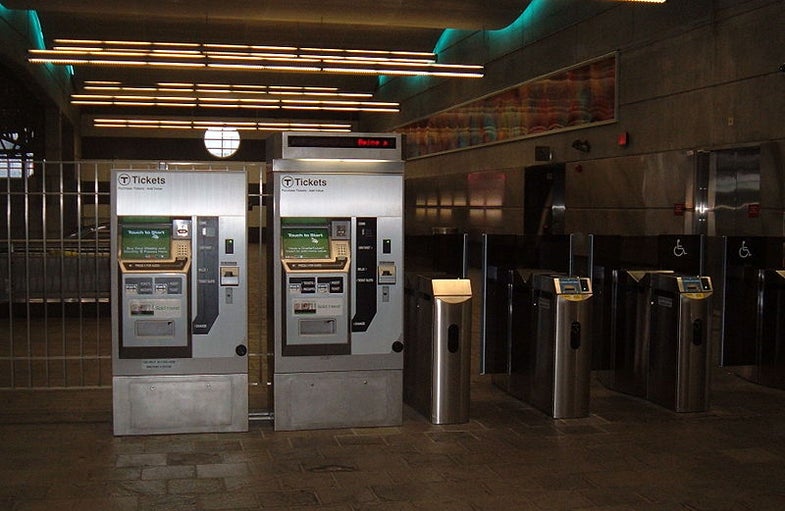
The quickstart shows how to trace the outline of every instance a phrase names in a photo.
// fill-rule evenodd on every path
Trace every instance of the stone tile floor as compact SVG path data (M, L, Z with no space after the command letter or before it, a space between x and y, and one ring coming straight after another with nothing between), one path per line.
M0 510L24 511L161 510L437 511L532 510L738 510L785 510L785 392L747 383L721 369L714 376L710 412L679 415L642 400L611 392L595 382L592 388L592 414L589 418L554 421L502 392L482 378L473 382L471 422L461 425L435 426L407 407L401 427L275 433L270 422L252 422L248 433L183 435L115 438L109 422L75 423L0 424Z

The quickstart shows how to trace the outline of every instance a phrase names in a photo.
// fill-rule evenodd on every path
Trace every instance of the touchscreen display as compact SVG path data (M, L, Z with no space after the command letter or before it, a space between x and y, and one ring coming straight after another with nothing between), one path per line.
M171 227L165 226L134 225L134 226L122 226L121 258L128 260L141 260L145 259L158 260L166 260L170 259L171 251Z
M282 230L282 241L283 257L286 259L330 259L329 230L325 227L297 227L295 228L286 228Z

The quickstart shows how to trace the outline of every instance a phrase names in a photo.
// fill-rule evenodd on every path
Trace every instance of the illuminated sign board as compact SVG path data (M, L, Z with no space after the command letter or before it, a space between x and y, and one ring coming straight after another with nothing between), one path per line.
M364 137L362 136L335 136L325 137L300 135L287 137L289 147L296 147L300 148L307 147L334 148L380 149L395 149L397 144L397 137L373 136Z

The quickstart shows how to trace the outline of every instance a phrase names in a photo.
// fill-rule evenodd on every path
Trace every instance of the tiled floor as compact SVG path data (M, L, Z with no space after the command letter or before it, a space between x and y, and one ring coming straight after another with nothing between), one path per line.
M463 425L435 427L408 408L402 427L275 433L269 423L252 423L248 433L114 438L110 423L0 424L0 510L47 510L67 511L114 510L242 510L399 511L422 510L457 511L482 510L780 510L785 509L785 392L756 386L720 370L714 376L711 410L707 413L676 414L641 400L611 392L594 382L591 418L554 421L479 379L472 384L472 421Z

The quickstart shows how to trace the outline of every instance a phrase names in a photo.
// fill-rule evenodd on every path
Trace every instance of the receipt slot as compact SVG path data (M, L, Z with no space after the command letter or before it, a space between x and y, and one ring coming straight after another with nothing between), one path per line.
M697 412L709 409L709 347L712 317L711 298L713 291L711 280L709 276L691 276L676 274L651 274L650 279L651 293L650 344L647 389L647 399L677 412Z
M269 170L268 181L273 197L269 221L271 235L269 256L270 336L274 344L273 388L275 429L281 430L396 425L402 422L403 320L403 167L400 135L388 134L288 133L274 135L268 140Z
M112 278L113 398L114 434L119 435L245 431L248 425L247 371L246 234L246 178L243 172L193 172L113 170L112 175Z
M555 418L575 418L589 416L589 408L591 360L591 303L592 291L590 279L574 276L538 274L533 276L534 304L536 308L534 315L533 366L531 386L531 403L537 408Z

